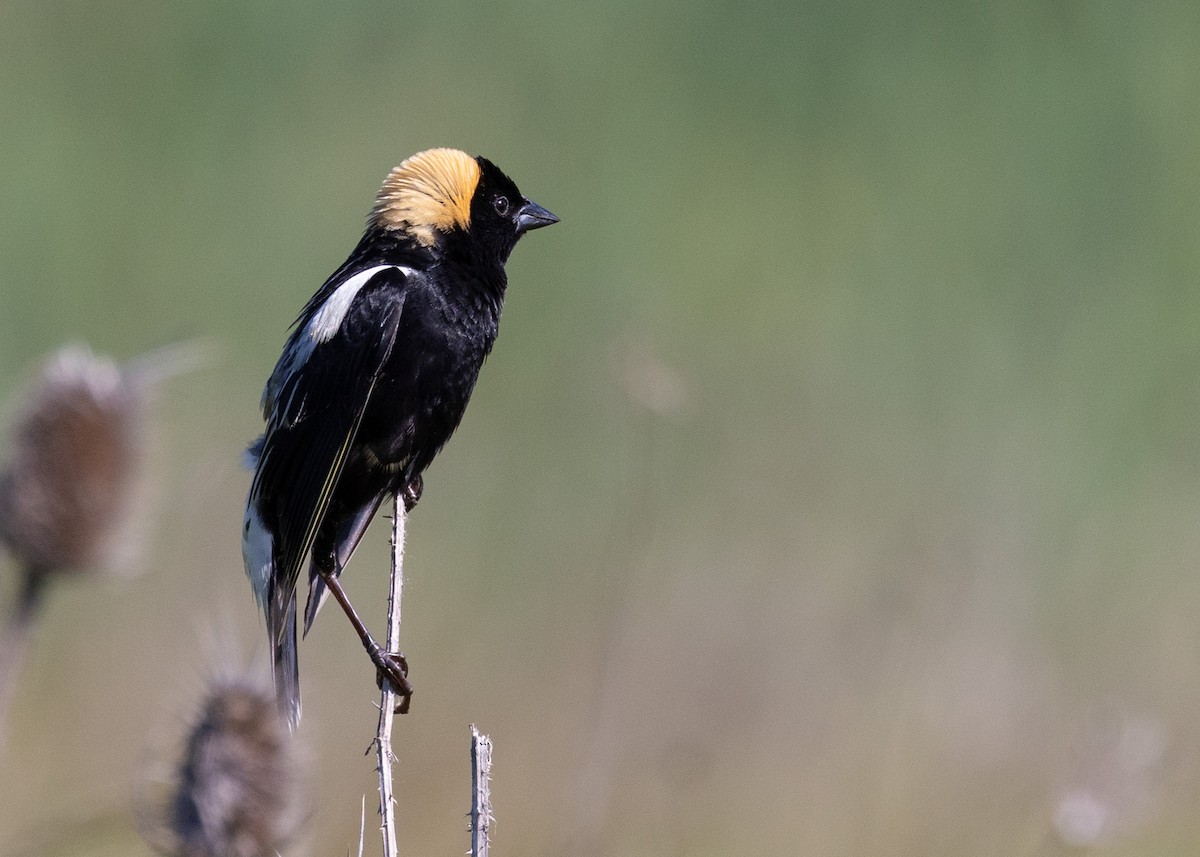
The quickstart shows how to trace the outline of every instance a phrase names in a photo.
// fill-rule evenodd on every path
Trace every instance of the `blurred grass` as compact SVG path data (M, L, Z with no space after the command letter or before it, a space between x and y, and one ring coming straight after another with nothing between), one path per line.
M163 401L161 503L150 566L140 579L58 592L32 652L0 765L0 853L140 853L125 811L150 738L171 730L215 665L262 647L236 540L247 477L236 467L240 446L258 430L257 396L297 309L353 244L380 176L412 150L445 143L489 155L564 222L523 242L512 261L503 332L460 433L428 475L426 496L411 523L405 638L419 695L398 732L401 835L411 853L464 848L467 724L475 720L495 739L496 848L513 853L1058 854L1063 796L1082 788L1107 812L1097 840L1115 854L1194 853L1200 755L1197 408L1199 12L1187 3L927 3L891 8L869 3L464 4L95 4L13 2L0 7L0 261L0 391L11 393L43 352L72 337L122 357L183 335L214 339L219 365L172 387ZM347 627L325 618L301 650L313 787L312 854L355 841L359 794L370 791L371 682ZM347 580L359 600L382 596L385 536L377 529ZM1166 747L1135 765L1120 748L1133 723Z

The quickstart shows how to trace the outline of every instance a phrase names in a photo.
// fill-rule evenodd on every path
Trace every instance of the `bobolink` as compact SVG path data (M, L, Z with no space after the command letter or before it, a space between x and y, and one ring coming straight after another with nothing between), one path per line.
M282 710L294 728L300 716L296 635L296 586L305 556L310 556L305 634L329 590L345 609L381 675L405 698L412 693L403 657L389 657L370 636L340 587L339 577L384 498L401 492L409 509L420 496L423 472L460 422L479 371L494 342L507 282L504 264L519 238L527 231L557 222L557 217L523 196L511 179L488 160L443 147L415 154L391 171L380 188L360 244L303 308L261 398L266 431L248 450L255 470L242 528L245 567L265 616L273 655L276 692Z

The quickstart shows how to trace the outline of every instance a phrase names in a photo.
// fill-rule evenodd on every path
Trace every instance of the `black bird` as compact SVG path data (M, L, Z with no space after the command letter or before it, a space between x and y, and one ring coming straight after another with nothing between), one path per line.
M384 498L401 492L409 509L420 496L423 472L459 424L481 367L495 340L507 281L504 265L519 238L527 231L555 223L559 218L523 196L512 180L487 159L440 147L415 154L390 172L379 191L362 238L349 257L305 305L262 395L265 432L248 450L254 473L243 524L243 552L247 573L266 616L279 706L294 728L300 716L296 630L296 589L303 562L310 556L305 634L329 590L347 612L378 670L407 702L411 689L403 656L389 656L371 637L343 592L338 578Z

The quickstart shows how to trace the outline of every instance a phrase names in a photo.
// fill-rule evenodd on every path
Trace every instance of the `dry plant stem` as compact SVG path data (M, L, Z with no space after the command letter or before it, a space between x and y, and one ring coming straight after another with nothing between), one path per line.
M470 819L472 857L487 857L489 848L491 815L490 792L490 777L492 744L489 736L480 733L473 724L471 730L472 739L471 748L472 772L472 801Z
M364 853L365 837L365 796L364 794L360 810L360 835L359 839L357 857L363 857Z
M377 763L379 778L381 829L385 857L397 857L395 809L392 781L392 766L394 759L391 747L391 734L397 696L388 680L382 681L378 730L376 740ZM403 555L406 511L402 494L398 493L394 498L392 534L392 554L388 612L388 623L385 646L388 653L398 654L401 619L401 600L403 585Z
M0 640L0 747L4 742L4 730L8 711L15 688L16 683L32 631L36 624L50 575L41 569L28 568L23 570L21 584Z

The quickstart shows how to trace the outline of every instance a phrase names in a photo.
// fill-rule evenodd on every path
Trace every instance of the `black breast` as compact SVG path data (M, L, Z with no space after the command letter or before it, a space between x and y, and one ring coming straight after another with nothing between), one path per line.
M448 301L443 294L424 283L412 283L407 293L395 345L376 387L361 425L356 447L395 473L392 489L422 472L451 435L461 420L480 369L496 335L496 317L486 308L464 307L460 301Z

